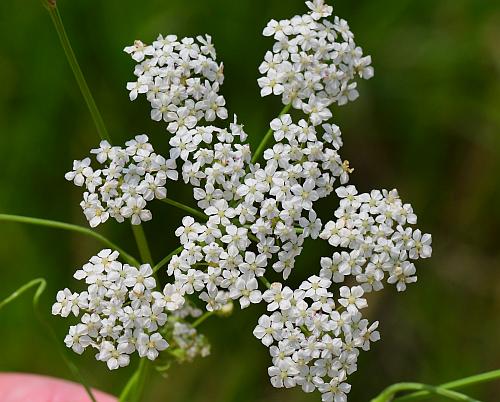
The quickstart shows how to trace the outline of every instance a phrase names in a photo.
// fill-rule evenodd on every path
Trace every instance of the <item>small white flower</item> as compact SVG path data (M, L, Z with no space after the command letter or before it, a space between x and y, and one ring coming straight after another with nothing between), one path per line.
M242 309L248 307L252 303L256 304L261 302L262 298L262 294L258 289L258 284L257 279L253 277L244 276L237 279L233 288L230 293L230 297L233 299L239 299L240 305Z
M366 299L362 298L364 292L361 286L355 286L351 288L343 285L340 289L340 294L339 303L346 308L349 313L355 313L359 310L367 307L367 303Z
M167 349L168 343L159 333L155 333L150 336L144 333L143 333L138 336L137 341L137 349L140 357L146 357L150 360L155 360L158 356L160 351Z
M408 261L404 261L399 265L397 265L391 273L387 281L388 283L393 284L395 283L398 291L402 291L406 290L406 284L410 283L414 283L417 281L417 277L415 276L416 270L414 264Z
M133 288L134 291L140 293L147 289L153 289L156 285L155 279L151 276L153 273L151 266L149 264L141 265L139 269L130 266L125 269L126 275L124 282L124 285L130 288Z
M66 173L65 176L66 180L73 181L75 185L79 186L83 186L87 177L89 177L94 172L90 166L90 162L91 164L90 158L86 158L81 161L75 160L73 163L73 171Z
M294 377L300 372L293 366L293 362L289 360L284 361L280 361L277 366L273 366L268 368L268 373L271 378L271 382L274 387L279 388L284 387L289 388L294 387L296 383Z
M256 338L261 340L265 346L269 346L273 343L275 339L277 340L281 339L281 334L282 324L272 321L270 317L266 315L262 315L258 320L258 324L254 330L253 333Z
M72 349L76 354L82 354L86 347L88 347L92 342L91 338L88 335L88 331L86 326L82 324L78 324L75 326L71 326L69 329L69 334L65 337L64 341L67 347Z
M57 302L52 306L52 315L60 315L63 317L67 317L71 312L77 317L79 313L78 298L78 294L76 293L73 294L67 287L63 290L57 292L56 298Z
M100 351L98 355L97 354L97 359L101 361L106 362L109 369L112 370L118 369L120 367L124 367L128 365L130 360L129 356L126 353L126 345L122 343L118 344L118 348L112 343L108 341L103 341L100 347Z
M145 209L146 205L146 201L142 197L138 196L139 197L131 197L126 200L126 205L121 208L120 213L126 218L131 218L131 223L135 225L140 225L144 221L148 221L152 219L151 211Z

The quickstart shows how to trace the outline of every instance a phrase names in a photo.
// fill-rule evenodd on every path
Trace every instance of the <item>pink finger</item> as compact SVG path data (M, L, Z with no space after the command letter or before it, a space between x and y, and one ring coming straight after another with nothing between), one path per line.
M90 398L81 384L59 379L38 375L18 373L0 373L0 402L89 402ZM116 398L100 391L93 390L93 393L98 402L117 402Z

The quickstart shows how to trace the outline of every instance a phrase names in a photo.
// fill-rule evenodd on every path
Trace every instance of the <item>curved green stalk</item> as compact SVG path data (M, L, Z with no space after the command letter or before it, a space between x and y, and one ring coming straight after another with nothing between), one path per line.
M142 225L131 225L134 235L140 254L142 262L149 264L153 267L153 260L145 234Z
M160 200L165 203L173 206L179 209L181 209L187 212L192 215L197 217L205 221L208 219L208 216L206 215L201 211L192 207L186 205L177 201L175 201L169 198L165 198Z
M58 35L65 54L72 71L91 115L100 138L103 140L111 141L103 120L77 60L71 45L65 29L59 12L55 0L42 0L45 7L48 11Z
M19 297L25 292L36 286L37 286L37 290L35 292L33 299L33 306L35 307L38 303L39 298L44 291L46 287L46 283L45 279L41 278L36 279L32 280L19 288L9 296L1 301L0 302L0 309L2 308Z
M422 391L426 393L426 395L437 395L445 397L451 400L471 402L481 402L461 393L440 387L417 383L399 383L391 385L387 388L378 396L370 402L387 402L399 400L393 398L397 393L407 391Z
M153 269L153 273L155 273L161 268L169 262L174 256L178 254L182 251L184 247L182 246L180 246L174 250L159 262Z
M253 164L257 162L264 151L269 141L273 134L273 130L270 128L267 132L264 137L261 141L252 157L251 162ZM290 110L291 106L291 104L287 104L282 110L278 116L279 117L285 114Z
M440 389L455 389L477 384L494 381L496 380L500 380L500 369L467 377L449 382L438 385ZM429 395L429 393L425 391L420 391L422 392L417 392L394 399L395 402L411 401L423 399Z
M63 222L37 218L16 215L4 214L0 214L0 221L8 221L55 228L77 232L96 239L105 245L119 252L121 256L131 264L135 266L139 265L137 260L114 243L112 242L102 235L88 228Z
M25 292L36 286L37 287L33 298L33 307L37 318L46 328L49 334L52 338L63 360L70 370L75 378L85 389L92 402L97 402L88 383L86 381L78 368L70 359L67 355L65 350L61 347L59 339L50 325L45 319L39 308L39 300L46 287L46 281L42 278L37 278L29 282L22 286L5 299L0 302L0 309L16 299Z

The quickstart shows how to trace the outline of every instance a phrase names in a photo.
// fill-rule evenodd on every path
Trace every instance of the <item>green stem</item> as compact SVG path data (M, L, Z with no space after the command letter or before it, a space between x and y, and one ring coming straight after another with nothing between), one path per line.
M134 372L132 376L130 377L125 386L120 394L119 398L119 402L128 402L129 400L129 396L134 389L136 383L139 376L139 368L134 371ZM141 361L142 363L142 358ZM140 363L139 366L140 368Z
M169 262L173 257L181 252L184 248L182 245L174 250L159 262L153 269L153 273L155 273L161 268Z
M137 383L132 401L137 401L137 402L141 401L141 397L151 365L150 366L149 362L147 358L142 358L139 364L139 373L137 381Z
M259 243L260 242L258 238L249 230L247 233L248 238L252 241L256 243Z
M410 382L401 382L403 383L394 384L384 390L380 395L370 401L373 402L389 402L394 400L394 396L399 392L410 391L422 391L430 394L443 396L449 399L456 401L479 402L475 399L473 399L465 395L455 391L451 391L443 388L438 387L434 387L431 385L422 384Z
M81 383L90 398L93 402L97 402L90 387L86 381L78 368L67 355L65 350L61 347L59 339L50 325L45 319L44 315L39 311L39 300L46 287L46 281L42 278L37 278L22 286L8 297L0 302L0 309L14 300L30 289L36 286L37 287L33 299L33 307L37 318L46 328L48 333L54 342L63 360L77 381Z
M195 328L205 321L208 318L214 314L216 313L213 311L207 311L195 321L193 322L192 327Z
M119 402L130 402L139 401L142 390L144 386L145 379L149 370L149 366L148 362L146 358L141 358L138 366L128 381L121 393L119 397Z
M500 369L479 374L456 380L439 385L439 388L446 389L453 389L465 387L470 385L474 385L487 382L495 381L500 379ZM400 402L407 401L419 400L429 395L429 393L425 391L417 392L411 394L396 398L394 401Z
M110 142L110 137L105 126L104 122L82 72L71 45L58 10L55 0L44 0L44 4L52 20L67 59L78 85L89 110L100 138Z
M94 238L112 249L117 250L124 259L131 264L135 266L140 264L136 259L102 235L90 229L80 226L57 221L23 216L6 214L0 214L0 221L8 221L36 225L77 232Z
M14 292L9 296L0 302L0 309L22 295L23 293L27 291L33 287L38 286L34 296L33 301L34 306L35 304L35 299L37 302L39 298L44 291L46 287L46 281L42 278L38 278L29 282L22 286Z
M468 396L439 386L438 387L417 383L397 383L399 384L394 384L385 389L382 393L370 402L389 402L394 400L393 398L397 393L407 391L420 391L424 392L428 395L437 395L445 397L449 399L457 401L480 402Z
M251 162L253 164L257 162L264 151L269 141L273 134L273 130L270 128L267 132L264 137L261 141L252 157ZM282 110L278 116L279 117L285 114L290 110L291 106L291 104L287 104Z
M261 283L268 289L271 287L271 283L263 276L262 276L258 278Z
M154 265L153 261L149 247L142 225L131 225L134 235L140 254L142 262L149 264L152 266Z
M194 216L195 216L205 221L208 219L208 216L203 213L203 212L192 207L186 205L177 201L175 201L169 198L163 198L165 199L161 199L161 201L167 204L171 205L175 207L183 210Z

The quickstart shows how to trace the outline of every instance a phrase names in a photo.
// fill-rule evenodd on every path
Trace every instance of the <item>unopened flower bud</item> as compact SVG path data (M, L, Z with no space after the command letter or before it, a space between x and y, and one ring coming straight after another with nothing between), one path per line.
M221 309L216 311L217 315L221 316L222 317L227 317L231 315L233 311L233 306L234 308L233 302L230 300L229 302L223 305Z

